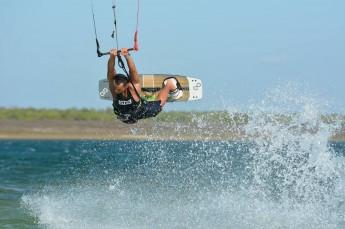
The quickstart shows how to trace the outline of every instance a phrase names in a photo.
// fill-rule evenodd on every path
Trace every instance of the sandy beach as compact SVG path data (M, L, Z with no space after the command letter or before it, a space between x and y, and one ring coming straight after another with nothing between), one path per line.
M218 128L193 128L189 125L172 123L156 123L148 121L144 121L133 125L124 124L119 121L62 121L54 120L32 121L0 120L0 139L64 139L77 140L81 139L96 140L142 140L146 139L151 140L191 140L195 139L200 140L210 139L214 140L237 139L241 135L238 133L224 131L220 133Z

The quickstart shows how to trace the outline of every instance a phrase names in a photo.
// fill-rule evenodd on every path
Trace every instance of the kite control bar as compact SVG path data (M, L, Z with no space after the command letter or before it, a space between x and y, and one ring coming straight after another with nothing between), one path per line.
M97 53L98 57L101 57L106 55L110 55L110 52L103 53L98 50L97 49ZM129 52L134 51L138 51L133 48L130 48L126 50ZM117 55L120 55L121 54L121 50L118 50L117 53Z
M128 48L127 51L129 52L133 51L137 51L139 50L138 39L138 31L136 31L134 37L134 47L132 48ZM99 42L96 36L97 53L98 57L101 57L105 55L110 55L110 52L103 53L100 51L100 47ZM120 50L116 53L119 55L121 54L121 50Z

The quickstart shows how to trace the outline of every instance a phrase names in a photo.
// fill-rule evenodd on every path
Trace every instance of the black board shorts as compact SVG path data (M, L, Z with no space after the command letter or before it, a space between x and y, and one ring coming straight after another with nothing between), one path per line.
M138 116L138 119L142 119L154 117L159 114L162 110L162 108L160 104L162 102L160 100L156 101L146 101L143 105L142 103L143 109Z
M143 119L154 117L159 114L162 110L162 108L160 105L161 101L148 101L142 100L142 102L140 106L137 111L137 112L130 114L121 114L116 111L114 106L114 112L118 119L127 124L132 124L137 123L138 120Z

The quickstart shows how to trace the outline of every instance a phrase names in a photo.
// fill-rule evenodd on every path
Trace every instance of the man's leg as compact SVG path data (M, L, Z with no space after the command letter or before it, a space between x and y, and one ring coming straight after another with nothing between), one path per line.
M157 99L161 101L161 106L164 106L168 98L170 90L171 91L173 91L177 89L176 82L176 80L172 78L167 80L165 85L160 91L157 97Z

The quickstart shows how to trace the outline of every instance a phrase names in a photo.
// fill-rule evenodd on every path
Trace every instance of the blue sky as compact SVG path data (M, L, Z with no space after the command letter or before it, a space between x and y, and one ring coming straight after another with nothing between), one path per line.
M170 104L168 109L195 109L199 110L222 109L228 106L236 106L244 108L253 100L260 99L266 92L290 82L305 85L321 97L332 103L334 111L345 111L345 0L309 0L217 1L201 0L197 1L185 0L166 1L156 0L141 0L140 25L139 39L140 51L133 55L140 73L166 73L187 75L201 78L204 83L204 99L197 102ZM70 107L105 108L111 106L111 101L103 101L98 98L98 80L106 77L106 68L107 58L97 58L96 53L90 6L90 1L80 0L63 0L57 1L35 0L0 0L0 107L29 107L66 108ZM117 6L120 46L131 46L135 28L136 0L117 0ZM98 31L103 51L115 45L110 36L112 29L112 16L111 1L94 1Z

